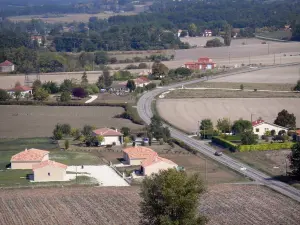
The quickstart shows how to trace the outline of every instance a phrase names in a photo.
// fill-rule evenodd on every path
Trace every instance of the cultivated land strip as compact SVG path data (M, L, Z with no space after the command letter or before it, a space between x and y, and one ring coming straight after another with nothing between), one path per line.
M203 154L227 166L232 169L237 171L254 180L297 201L300 202L300 191L282 182L274 180L269 176L238 161L233 159L226 155L220 156L215 156L214 154L215 150L207 145L203 142L193 139L184 133L170 126L165 124L169 128L171 132L171 136L180 140L197 150ZM145 94L139 99L137 106L138 112L141 118L148 124L150 124L150 120L153 115L151 105L156 96L173 88L179 87L183 85L189 85L198 82L207 80L202 78L196 80L170 85L162 88L156 89ZM229 76L237 74L271 68L275 68L277 66L271 66L258 69L250 69L247 71L231 73L216 76L211 79L215 79L221 77ZM286 65L280 65L283 66L288 66ZM240 169L243 168L243 170Z

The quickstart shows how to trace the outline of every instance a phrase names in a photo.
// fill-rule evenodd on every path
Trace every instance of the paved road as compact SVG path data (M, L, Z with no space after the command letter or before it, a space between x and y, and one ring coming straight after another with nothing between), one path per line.
M269 176L238 161L233 159L226 155L220 156L215 156L214 154L215 150L204 143L200 141L194 139L190 137L184 133L170 126L166 125L170 129L172 137L179 139L200 152L205 155L225 165L230 168L239 172L250 178L275 190L299 202L300 202L300 191L282 182L274 180ZM207 79L200 79L179 83L155 89L143 95L139 100L137 104L137 109L140 116L148 125L150 123L150 119L152 115L151 105L156 96L170 89L206 80ZM245 72L255 71L261 69L251 69L240 72L229 73L213 77L214 79L220 77L233 75ZM246 170L241 170L241 168L246 168ZM262 69L270 68L271 67L266 67Z

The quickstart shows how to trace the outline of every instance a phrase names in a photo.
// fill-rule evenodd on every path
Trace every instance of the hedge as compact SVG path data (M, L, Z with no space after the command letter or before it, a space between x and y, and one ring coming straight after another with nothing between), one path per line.
M188 151L193 154L197 154L199 152L182 141L174 138L171 138L170 141L171 141L182 148L186 149Z
M238 148L240 152L257 151L275 150L288 149L289 149L295 144L292 142L286 142L284 143L271 143L265 144L247 145L240 145Z
M229 148L230 150L234 150L238 149L238 145L235 144L220 137L216 136L217 137L212 137L212 143L219 145L225 148Z

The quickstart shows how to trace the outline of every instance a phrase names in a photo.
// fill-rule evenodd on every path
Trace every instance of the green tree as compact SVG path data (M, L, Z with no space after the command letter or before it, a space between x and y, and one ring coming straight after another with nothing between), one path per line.
M224 35L224 43L226 46L230 46L231 42L232 28L230 24L226 24L224 27L225 34Z
M63 134L61 130L59 129L54 129L53 134L53 138L56 140L61 140L63 136Z
M70 92L66 91L65 91L61 93L60 100L62 102L69 102L71 100L71 96Z
M97 137L98 145L102 145L101 144L103 141L104 143L105 137L100 135L98 136Z
M142 199L140 211L142 213L140 224L147 225L163 225L161 224L170 225L199 225L206 224L207 218L198 214L199 200L200 196L205 192L205 187L199 175L195 174L188 176L186 172L182 171L178 171L175 169L170 169L168 170L163 170L158 173L145 178L143 181L140 195Z
M59 86L57 85L58 84L52 81L47 81L49 82L46 82L42 84L42 88L43 88L49 92L49 93L54 94L59 92Z
M81 78L81 86L86 87L88 86L88 80L86 71L85 70Z
M81 133L79 129L77 128L72 128L71 131L71 135L74 139L75 140L79 139L79 138L81 135Z
M214 47L220 47L224 45L220 40L221 39L215 38L211 40L209 40L206 42L206 46L207 48Z
M189 76L193 73L192 72L190 69L182 67L178 67L180 68L175 69L174 73L177 75L185 76Z
M31 98L31 94L29 93L25 93L24 98L26 98L27 101Z
M124 143L124 147L127 147L128 143L130 143L131 139L130 141L130 137L126 136L126 138L125 136L123 141Z
M19 100L20 99L22 94L21 95L21 91L17 90L14 92L14 97L18 102Z
M69 140L66 139L64 142L64 145L66 150L69 149Z
M9 97L11 96L7 93L8 92L2 89L0 89L0 101L5 101L11 98Z
M163 141L167 142L167 141L170 137L170 130L166 127L164 127L161 120L159 116L155 115L151 118L151 122L148 128L147 127L148 132L152 134L152 136L158 140L161 139L163 139Z
M130 128L126 127L123 127L120 129L121 133L125 136L123 137L129 136L131 131Z
M103 65L108 63L109 59L107 53L103 51L99 51L95 53L95 62L97 65L102 64L103 64Z
M152 66L152 75L157 78L163 77L167 75L169 70L168 67L163 64L164 63L158 62L154 62Z
M212 123L211 119L205 119L201 120L200 126L200 130L213 130L213 121Z
M298 80L296 86L294 87L294 91L300 91L300 80Z
M217 124L217 126L216 126L218 130L219 130L223 133L229 133L231 132L231 128L232 126L231 122L229 118L225 118L221 119L218 119Z
M70 124L64 123L66 124L61 124L60 127L61 130L64 135L70 135L71 133L71 128Z
M74 89L75 85L72 81L73 80L68 79L65 79L61 85L60 86L60 91L63 92L70 92L71 94L73 87Z
M193 23L189 25L188 28L188 32L190 37L195 37L197 33L197 26Z
M247 131L252 130L252 124L251 122L247 120L240 119L235 121L234 122L232 127L232 131L236 134L239 134L243 132L249 130Z
M257 135L252 132L254 131L244 131L246 132L242 132L241 135L241 143L244 145L248 145L257 144L258 135L257 137Z
M244 90L244 85L242 83L240 86L240 90Z
M130 91L131 92L132 92L136 89L136 85L134 81L135 80L128 80L126 86Z
M290 157L290 164L291 162L290 168L292 171L291 170L291 175L295 177L298 180L300 180L300 142L295 143L291 149L292 151Z
M93 127L89 125L85 125L82 130L81 132L84 136L88 136L92 135Z
M49 96L49 95L48 91L42 88L38 88L34 91L33 95L34 99L38 101L42 101L46 100Z
M104 86L107 88L111 86L113 82L113 76L110 76L110 72L108 70L104 70L103 73L104 82Z
M33 94L37 89L42 87L42 84L40 80L35 80L32 85L33 90Z
M286 110L285 109L279 112L277 117L274 122L274 124L284 127L291 128L295 128L296 126L296 118L294 114L292 112L291 114Z

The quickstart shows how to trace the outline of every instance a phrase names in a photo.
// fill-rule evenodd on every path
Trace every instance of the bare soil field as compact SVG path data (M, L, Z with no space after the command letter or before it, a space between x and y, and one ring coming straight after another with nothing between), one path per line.
M46 137L51 136L55 125L58 123L69 123L72 127L81 128L86 124L98 127L113 127L120 128L124 126L130 127L132 129L137 129L142 126L134 124L129 120L114 118L114 116L123 112L123 109L119 107L65 107L39 106L19 106L15 105L11 106L4 106L4 105L0 107L1 114L0 125L0 135L2 138L19 137Z
M294 113L297 119L297 126L300 127L300 114L299 110L300 100L299 98L272 98L268 99L260 98L261 99L253 98L214 98L199 99L161 99L157 101L157 108L160 115L166 120L178 127L189 132L195 132L198 128L198 121L207 118L211 118L215 125L218 118L228 117L233 121L242 118L250 120L252 114L254 120L260 117L267 121L272 122L274 121L279 111L285 109L292 113Z
M209 90L193 89L178 89L176 90L171 92L166 95L166 98L172 99L189 98L300 98L300 93L286 92L276 92L254 91L253 89L248 91L249 90L240 91L242 90L223 90L213 89Z
M85 188L56 188L0 190L0 210L1 208L0 221L0 225L38 224L48 225L59 224L96 224L109 225L113 224L118 225L138 225L140 216L139 209L139 204L141 200L139 196L139 188L135 187L109 188L89 187ZM261 186L256 186L232 184L210 186L207 192L201 197L199 211L210 219L207 225L240 225L241 223L247 225L263 225L265 224L272 225L282 224L297 225L300 219L300 205L292 200L268 189Z
M247 89L253 90L255 89L260 90L264 90L283 91L290 91L294 88L295 84L286 84L282 83L278 84L268 83L243 83L243 84L245 90ZM189 85L186 86L189 87L197 87L216 88L225 88L240 89L240 86L242 83L222 82L212 82L208 81L210 82L201 82Z
M210 80L209 82L228 82L241 83L239 84L246 83L268 83L289 84L293 84L295 85L298 79L299 81L300 77L300 65L296 66L289 66L273 68L250 72L236 75L220 78Z
M91 14L79 13L81 14L64 14L63 16L59 17L47 17L40 15L17 16L7 18L12 21L20 21L27 22L32 20L33 19L39 19L45 22L50 23L62 23L81 22L88 22L90 17L97 17L100 19L106 19L113 16L120 15L125 15L123 16L130 15L134 15L137 13L131 12L126 12L122 13L113 13L109 14L105 13Z

